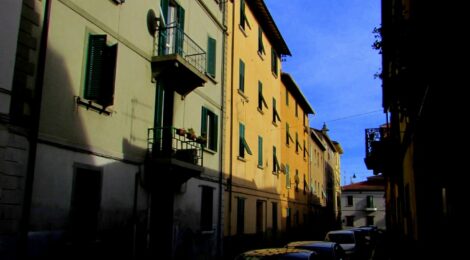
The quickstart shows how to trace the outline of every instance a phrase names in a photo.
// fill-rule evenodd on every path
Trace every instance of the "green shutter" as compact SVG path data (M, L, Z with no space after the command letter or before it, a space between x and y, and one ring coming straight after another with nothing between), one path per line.
M160 4L161 8L162 11L164 16L165 24L168 24L168 14L169 0L160 0Z
M290 136L289 129L289 125L286 121L286 143L288 146L290 142L289 140Z
M240 0L240 24L243 29L245 29L245 23L246 19L245 10L245 0Z
M104 72L106 44L106 35L89 35L87 62L85 84L85 91L84 95L85 99L94 100L98 100L100 97L100 90L104 80Z
M161 55L165 55L166 49L167 34L167 30L159 30L158 47L158 54ZM161 8L163 17L163 19L165 22L165 24L168 24L168 14L169 0L161 0L160 3Z
M213 77L215 77L216 73L216 40L210 37L208 37L208 41L207 58L207 73Z
M258 51L260 54L264 54L265 53L263 41L262 37L263 31L262 33L262 29L263 28L259 27L258 36Z
M211 135L210 137L211 141L210 146L209 148L214 151L217 151L218 143L218 116L213 113L210 114L212 114L211 121Z
M262 87L263 87L261 82L259 80L258 83L258 107L261 111L262 109L263 102L262 99L263 101Z
M261 136L258 136L258 166L262 167L263 165L263 140Z
M112 105L114 100L115 81L116 71L117 60L117 56L118 44L113 44L115 45L110 46L105 49L106 58L104 64L104 77L103 75L104 80L101 91L100 96L99 103L105 107Z
M286 188L290 188L291 187L290 178L290 170L289 165L286 165Z
M244 142L245 128L243 124L241 123L239 123L239 156L243 158L244 158L245 151Z
M184 33L185 11L181 6L177 5L177 26L178 30L177 30L175 42L176 46L176 53L182 56L184 55Z
M239 64L239 90L243 92L244 92L244 88L245 72L245 66L244 62L240 59Z
M201 116L201 135L206 134L207 136L207 120L208 110L204 107L202 107ZM209 138L208 135L207 138Z
M289 106L289 93L286 87L286 106Z

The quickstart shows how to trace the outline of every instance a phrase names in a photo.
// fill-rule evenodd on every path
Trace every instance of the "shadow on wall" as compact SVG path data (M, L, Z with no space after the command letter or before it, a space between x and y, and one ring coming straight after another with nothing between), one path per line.
M140 185L140 170L145 158L146 150L142 144L145 140L136 140L134 136L145 136L147 133L133 133L133 125L141 120L130 113L126 115L106 115L77 104L76 95L81 96L73 87L66 62L54 49L48 48L46 71L41 112L40 135L33 190L33 199L28 240L28 257L35 259L81 259L85 257L128 258L135 256L143 256L145 252L146 238L147 194ZM114 143L114 147L122 147L123 159L95 155L89 150L96 145L90 142L90 131L112 131L109 124L114 120L122 120L128 122L130 137L107 141ZM123 109L126 104L116 104ZM128 103L133 103L133 99L129 98ZM103 153L109 152L104 146ZM61 145L54 141L61 140ZM111 132L108 138L113 138ZM41 138L53 137L46 140Z

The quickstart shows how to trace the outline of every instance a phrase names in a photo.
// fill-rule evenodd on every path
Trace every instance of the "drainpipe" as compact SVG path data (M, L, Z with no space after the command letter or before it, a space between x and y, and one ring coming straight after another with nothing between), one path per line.
M19 240L18 254L21 259L27 257L27 250L28 234L31 210L32 198L36 159L41 106L46 60L48 36L49 24L50 19L51 1L45 0L44 3L44 15L38 53L36 77L35 82L35 96L32 102L32 110L30 130L28 136L30 146L28 153L27 170L25 178L24 198L22 210L22 217L19 226L20 235Z
M228 217L228 237L231 238L232 206L232 183L233 161L233 102L233 95L234 73L234 47L235 41L234 37L235 25L235 1L231 0L232 4L232 24L231 29L232 27L231 59L231 82L229 87L230 91L230 122L230 156L229 160L230 164L229 169L229 178L227 184L229 190Z
M217 253L219 258L222 258L223 254L223 240L222 219L224 215L222 211L223 195L224 158L225 150L223 145L225 133L224 121L225 109L225 95L226 85L225 81L226 63L226 36L227 32L226 17L226 2L224 2L223 5L222 15L223 13L222 21L223 25L222 50L222 65L223 67L221 75L221 103L222 107L221 112L221 119L220 123L221 127L221 137L220 144L221 150L219 154L220 169L219 176L219 191L218 216L217 239Z

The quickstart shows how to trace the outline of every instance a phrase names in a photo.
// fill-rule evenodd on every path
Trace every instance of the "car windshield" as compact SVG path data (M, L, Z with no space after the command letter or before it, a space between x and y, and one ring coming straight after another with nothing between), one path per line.
M328 234L328 237L330 241L336 242L340 244L351 244L356 243L352 234L343 234L339 233L337 234Z

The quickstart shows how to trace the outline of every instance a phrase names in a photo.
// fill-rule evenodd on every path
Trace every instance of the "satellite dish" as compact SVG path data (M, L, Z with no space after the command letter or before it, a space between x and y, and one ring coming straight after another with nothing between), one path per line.
M156 16L155 12L151 9L149 9L147 15L147 27L148 31L152 36L155 35L157 28L158 23L158 19Z

